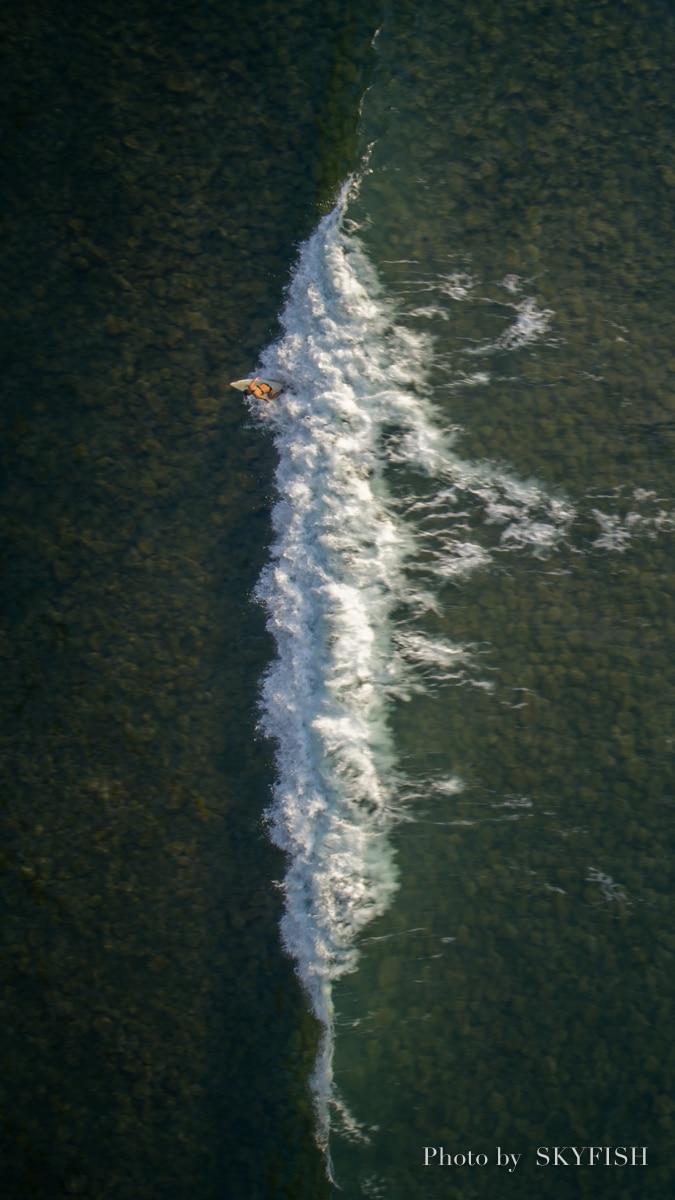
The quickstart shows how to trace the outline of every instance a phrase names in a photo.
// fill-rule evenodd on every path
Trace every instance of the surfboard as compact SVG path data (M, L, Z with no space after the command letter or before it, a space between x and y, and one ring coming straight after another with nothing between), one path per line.
M283 391L284 385L279 381L262 377L250 377L246 379L231 382L230 386L240 391L245 392L247 391L254 378L260 383L264 383L268 384L273 392Z

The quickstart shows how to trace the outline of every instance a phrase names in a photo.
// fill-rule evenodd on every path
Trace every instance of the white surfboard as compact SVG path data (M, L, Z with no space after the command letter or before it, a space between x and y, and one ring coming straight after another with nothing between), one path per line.
M260 383L267 383L273 392L283 391L284 385L279 381L262 377L252 377L245 379L231 382L230 386L242 392L246 392L255 378Z

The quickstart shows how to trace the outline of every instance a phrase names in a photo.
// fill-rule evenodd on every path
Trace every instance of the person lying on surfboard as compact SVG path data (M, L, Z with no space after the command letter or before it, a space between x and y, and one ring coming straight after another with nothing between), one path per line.
M241 391L246 395L268 402L277 398L283 390L282 384L274 380L263 380L259 375L251 379L241 380L233 382L229 385Z
M258 399L269 401L276 399L281 393L282 389L273 390L274 384L261 379L257 376L250 382L247 394L251 395Z

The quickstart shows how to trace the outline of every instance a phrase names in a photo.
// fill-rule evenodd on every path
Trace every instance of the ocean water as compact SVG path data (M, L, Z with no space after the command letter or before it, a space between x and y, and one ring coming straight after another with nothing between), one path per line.
M1 15L3 68L0 329L2 404L0 703L2 707L0 903L2 907L0 1062L0 1191L8 1197L86 1196L124 1198L322 1196L329 1191L307 1088L319 1034L278 933L283 858L266 836L262 818L273 777L271 749L257 735L259 680L274 651L252 592L268 554L275 448L252 424L229 380L243 374L273 335L299 241L313 230L321 202L351 166L361 79L373 54L368 11L298 3L280 19L275 5L98 2L6 4ZM325 71L310 69L318 53Z
M664 2L533 3L229 4L53 5L37 0L4 13L3 374L2 882L1 1173L7 1196L128 1200L475 1197L665 1197L673 1187L673 734L674 650L673 90L674 16ZM255 368L286 383L276 404L245 407L228 382Z
M312 1078L318 1135L332 1180L348 1196L661 1195L672 1177L672 818L673 574L672 408L671 87L663 75L674 22L661 6L477 5L460 10L432 4L387 6L374 39L376 65L360 111L361 158L337 202L301 249L282 317L283 335L261 355L261 367L288 385L280 401L255 413L273 433L278 457L271 557L257 587L278 652L263 684L262 729L276 741L276 781L268 816L272 838L288 855L282 935L325 1033ZM554 1146L577 1146L581 1166L555 1165Z

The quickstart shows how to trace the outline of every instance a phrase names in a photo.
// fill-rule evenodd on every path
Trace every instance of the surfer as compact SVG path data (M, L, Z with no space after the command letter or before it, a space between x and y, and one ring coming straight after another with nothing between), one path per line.
M244 393L244 395L268 402L280 396L285 386L279 381L272 379L264 379L259 376L248 378L231 382L230 386Z
M277 398L281 393L282 389L277 390L273 390L273 385L265 380L261 380L259 376L251 380L245 394L268 402Z

